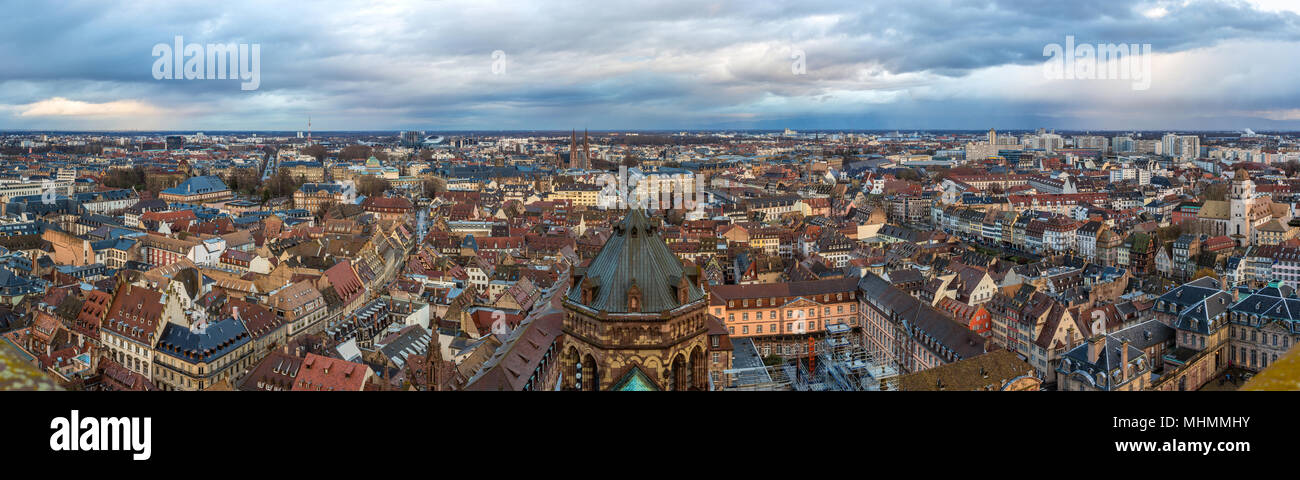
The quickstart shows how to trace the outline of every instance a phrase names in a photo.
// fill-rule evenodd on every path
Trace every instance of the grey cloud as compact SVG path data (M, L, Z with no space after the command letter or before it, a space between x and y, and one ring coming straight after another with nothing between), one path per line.
M897 91L926 80L884 79L887 74L962 78L981 68L1042 63L1042 46L1073 34L1080 42L1151 43L1157 52L1174 52L1251 39L1300 41L1300 15L1258 11L1241 2L1168 3L1169 14L1157 19L1144 17L1132 1L1071 2L995 1L884 2L840 1L785 2L679 1L615 5L605 1L501 3L486 2L400 4L390 11L369 2L316 2L289 9L256 2L216 2L205 4L76 2L55 4L2 2L11 24L0 31L0 98L0 104L19 105L59 96L85 101L143 100L169 110L205 113L177 120L179 125L239 128L293 128L307 114L334 128L401 128L413 122L481 128L530 122L538 128L562 128L572 122L606 122L608 128L698 128L725 123L732 112L758 113L747 123L844 121L895 124L904 119L954 121L947 108L926 100L863 106L864 114L775 111L758 104L773 97L809 104L838 89ZM154 81L149 75L151 45L170 42L176 34L196 42L246 42L262 44L262 87L256 92L240 92L236 82ZM1057 119L1070 102L1010 102L1006 122ZM1293 89L1278 85L1268 94L1245 97L1226 107L1254 110L1300 107ZM789 48L807 51L808 76L789 73ZM508 75L490 76L490 53L498 48L508 53ZM1196 108L1189 101L1164 100L1160 107L1174 111ZM20 128L31 119L0 118L0 127Z

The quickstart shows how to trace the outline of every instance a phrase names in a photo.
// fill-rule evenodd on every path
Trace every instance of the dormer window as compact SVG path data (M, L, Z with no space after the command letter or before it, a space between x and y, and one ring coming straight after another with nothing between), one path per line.
M590 277L585 277L582 283L582 303L589 306L594 300L598 292L599 285L595 280Z
M679 283L675 289L678 304L686 304L689 298L690 290L691 285L687 279L684 278L679 281Z
M627 310L630 312L640 312L642 304L642 294L638 286L637 286L634 280L627 292Z

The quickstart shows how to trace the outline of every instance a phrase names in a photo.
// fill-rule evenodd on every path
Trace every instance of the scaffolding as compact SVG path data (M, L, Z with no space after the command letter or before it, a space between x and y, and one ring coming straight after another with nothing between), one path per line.
M754 365L752 361L744 362L738 367L721 372L714 372L710 379L711 387L715 390L785 390L808 391L888 391L897 390L898 371L886 362L881 361L860 343L846 324L827 325L826 335L820 342L810 338L809 352L806 357L792 359L775 366Z

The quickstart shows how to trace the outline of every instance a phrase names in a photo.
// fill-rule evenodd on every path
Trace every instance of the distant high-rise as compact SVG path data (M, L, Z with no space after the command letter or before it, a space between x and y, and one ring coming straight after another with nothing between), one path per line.
M418 146L422 139L424 131L403 131L399 133L400 141L403 146L413 147Z
M1199 137L1195 135L1179 135L1170 133L1163 136L1161 140L1161 151L1157 153L1182 161L1193 161L1200 157L1200 148Z

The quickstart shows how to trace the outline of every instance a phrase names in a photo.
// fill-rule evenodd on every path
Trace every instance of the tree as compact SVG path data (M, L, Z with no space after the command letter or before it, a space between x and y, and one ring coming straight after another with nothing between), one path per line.
M301 176L294 178L285 170L281 169L272 177L268 181L265 186L265 191L270 198L290 196L306 181L305 177Z
M910 169L905 168L901 169L895 169L894 174L899 180L918 181L922 178L918 173Z
M437 195L446 191L445 181L434 178L423 180L422 184L424 196L428 198L435 198Z
M637 155L633 152L628 152L623 159L623 165L629 168L635 168L639 166L641 162Z
M672 225L682 225L685 220L685 210L673 209L665 211L665 223Z
M1190 233L1189 224L1185 222L1164 227L1158 229L1157 234L1162 244L1175 240L1184 233Z
M1285 173L1287 177L1294 177L1298 171L1300 173L1300 162L1293 160L1281 164L1281 168Z
M362 145L350 145L340 150L338 157L343 160L366 159L372 155L372 148Z
M256 191L262 187L261 177L256 170L247 168L241 168L230 171L224 180L227 185L233 192L237 192L246 195L253 195Z
M146 182L146 177L144 167L136 166L128 169L111 169L105 177L103 181L106 186L117 188L134 188L138 190L144 189Z
M327 154L327 150L323 146L319 145L311 145L301 150L301 154L309 155L313 157L318 161L323 160Z
M1202 195L1205 200L1209 200L1222 201L1226 199L1227 189L1227 185L1222 183L1216 183L1208 186L1203 190Z
M360 177L357 187L358 193L367 196L379 196L391 188L391 184L388 180L372 175L366 175Z
M1192 280L1196 280L1203 277L1211 277L1215 279L1215 280L1219 280L1220 278L1212 269L1206 268L1202 268L1197 270L1192 279Z

